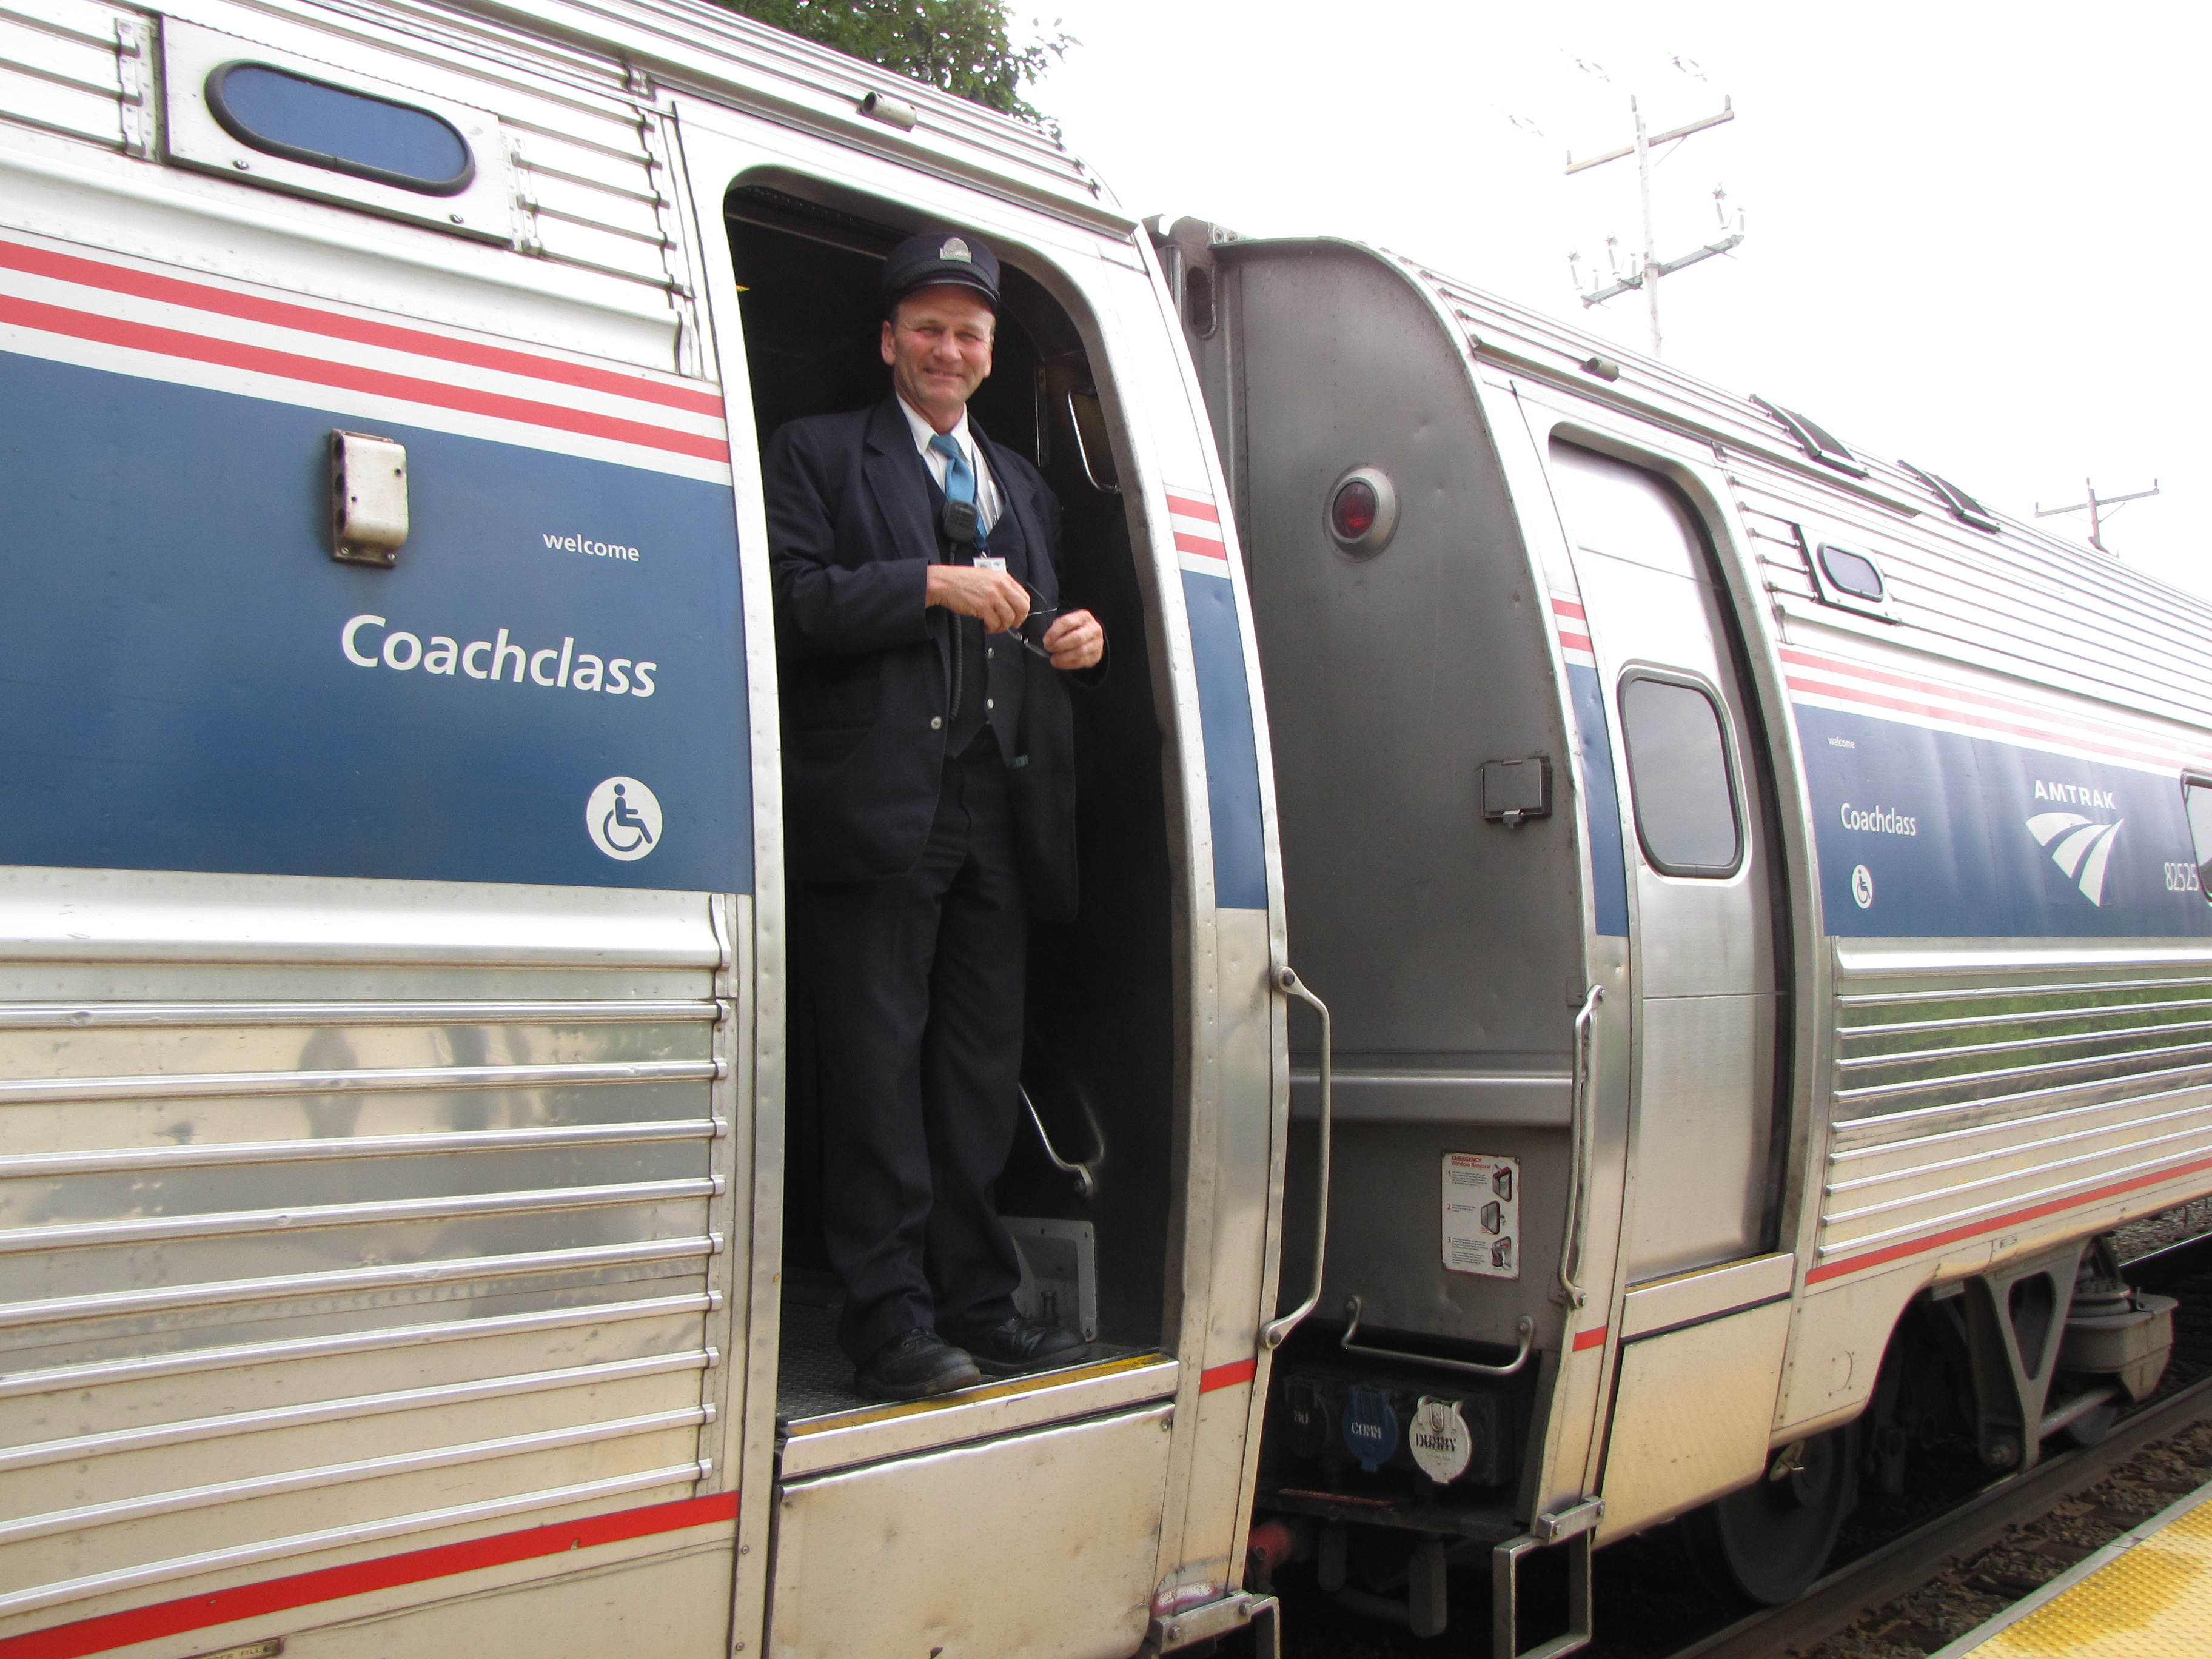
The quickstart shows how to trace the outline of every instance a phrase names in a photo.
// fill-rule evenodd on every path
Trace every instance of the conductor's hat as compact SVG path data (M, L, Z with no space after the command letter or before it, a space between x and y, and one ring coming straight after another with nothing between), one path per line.
M884 312L888 315L902 298L921 288L942 284L963 285L981 294L995 310L1000 303L1000 261L988 246L973 234L951 230L938 230L911 237L895 246L884 261L881 276Z

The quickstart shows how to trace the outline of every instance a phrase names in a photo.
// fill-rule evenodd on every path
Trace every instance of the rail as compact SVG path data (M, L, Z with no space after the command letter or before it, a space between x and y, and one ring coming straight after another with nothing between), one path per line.
M1571 1137L1567 1205L1558 1277L1566 1305L1572 1310L1587 1304L1587 1292L1574 1281L1573 1273L1580 1265L1577 1243L1589 1158L1588 1145L1596 1070L1593 1037L1595 1012L1604 994L1602 986L1591 984L1574 1020L1571 1094Z
M1363 1312L1363 1298L1353 1295L1346 1304L1346 1328L1339 1343L1342 1352L1386 1360L1402 1362L1470 1374L1500 1376L1514 1375L1524 1366L1533 1350L1534 1320L1524 1313L1516 1322L1518 1346L1514 1358L1505 1364L1494 1365L1355 1344L1352 1339L1357 1335Z
M1825 1576L1790 1605L1758 1611L1671 1652L1668 1659L1765 1659L1786 1650L1806 1650L1861 1616L1919 1588L1954 1562L1973 1556L2013 1532L2023 1520L2045 1515L2057 1504L2094 1486L2148 1446L2212 1413L2212 1376L2128 1413L2094 1446L2047 1453L2032 1470L1996 1479L1949 1510ZM2131 1275L2148 1261L2208 1249L2202 1236L2126 1263Z
M1272 975L1273 988L1287 996L1303 1000L1316 1010L1322 1024L1318 1072L1320 1089L1316 1229L1310 1291L1293 1310L1262 1326L1261 1334L1264 1348L1273 1351L1314 1310L1322 1295L1324 1276L1329 1192L1332 1116L1333 1042L1330 1013L1326 1005L1306 987L1291 968L1282 964Z

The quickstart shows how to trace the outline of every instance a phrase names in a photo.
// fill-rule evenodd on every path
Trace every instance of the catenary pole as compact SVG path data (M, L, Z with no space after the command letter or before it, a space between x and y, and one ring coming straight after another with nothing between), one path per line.
M1640 201L1644 235L1643 266L1652 353L1656 358L1662 354L1662 339L1659 306L1659 283L1662 273L1658 269L1651 192L1650 152L1646 127L1638 99L1632 95L1631 106L1635 128L1635 147L1639 178Z
M1585 309L1632 290L1642 289L1646 295L1652 355L1661 356L1663 344L1658 294L1660 278L1705 259L1730 251L1745 240L1739 214L1739 228L1680 258L1662 262L1657 256L1651 185L1652 153L1658 146L1677 142L1696 133L1734 120L1732 98L1724 98L1723 112L1656 136L1650 135L1637 98L1631 96L1631 108L1634 124L1634 141L1627 146L1578 162L1569 154L1565 172L1569 175L1633 155L1638 165L1644 234L1644 253L1636 271L1581 296ZM1728 230L1723 206L1722 228ZM1717 204L1723 193L1715 191Z
M2045 510L2037 503L2033 514L2039 518L2086 510L2089 515L2089 544L2101 553L2110 553L2101 540L2102 525L2110 515L2103 511L2129 501L2158 495L2160 492L2156 478L2148 489L2110 496L2099 496L2092 480L2085 479L2085 501Z

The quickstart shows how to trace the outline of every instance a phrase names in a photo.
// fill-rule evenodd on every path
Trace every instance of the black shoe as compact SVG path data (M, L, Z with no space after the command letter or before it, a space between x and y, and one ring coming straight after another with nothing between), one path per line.
M889 1400L913 1400L945 1394L980 1382L982 1376L968 1353L945 1341L933 1329L914 1328L879 1349L855 1372L855 1391L869 1397Z
M964 1342L977 1364L993 1375L1015 1375L1071 1364L1080 1358L1087 1346L1079 1337L1059 1326L1034 1322L1018 1316L1001 1323L972 1334Z

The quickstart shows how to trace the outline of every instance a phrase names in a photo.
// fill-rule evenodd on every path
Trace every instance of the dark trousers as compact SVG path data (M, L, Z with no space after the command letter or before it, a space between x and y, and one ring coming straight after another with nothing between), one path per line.
M824 1224L828 1253L848 1294L838 1340L857 1364L912 1328L935 1328L952 1340L1013 1316L1018 1251L997 1216L994 1188L1010 1152L1018 1113L1026 923L1003 766L989 743L945 766L938 809L923 859L909 875L865 883L806 884L793 889L794 939L814 1017L823 1144Z

